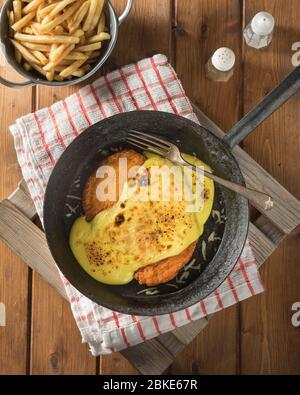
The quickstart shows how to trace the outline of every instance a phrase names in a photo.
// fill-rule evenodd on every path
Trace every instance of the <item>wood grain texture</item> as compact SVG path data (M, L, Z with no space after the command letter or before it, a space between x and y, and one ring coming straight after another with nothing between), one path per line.
M241 59L241 9L239 0L216 0L212 8L212 2L208 0L199 1L195 0L186 1L178 0L176 11L175 43L176 69L188 96L201 109L205 109L206 114L225 130L233 126L239 117L239 91L241 75L240 63ZM239 307L235 306L215 316L211 321L208 327L187 348L177 359L172 369L173 373L195 372L200 374L205 373L235 374L238 362L239 352L238 337L238 313ZM227 83L215 83L205 79L204 68L205 64L214 51L221 46L231 47L237 55L237 68L233 78Z
M274 252L278 245L274 243L262 232L252 223L250 223L249 230L249 239L251 240L251 244L257 265L260 267L264 264L267 258Z
M96 374L96 359L90 353L87 345L82 345L81 337L71 312L69 302L65 300L37 274L34 272L33 281L34 286L32 297L32 318L31 367L30 374Z
M139 372L145 375L157 374L161 374L170 369L169 368L178 354L182 352L189 343L205 328L208 323L207 319L203 319L196 322L192 322L184 327L178 329L174 331L163 334L156 338L122 351L122 354L137 368ZM113 359L114 355L111 356Z
M131 62L135 62L145 57L151 56L160 52L170 57L171 47L171 41L173 0L135 0L132 11L128 19L120 28L118 42L108 63L109 69L125 65ZM114 0L112 1L118 14L122 12L127 0Z
M34 219L36 215L36 211L34 203L31 199L28 199L29 193L26 183L24 179L21 180L19 184L17 189L8 197L8 200L21 211L27 217L33 220Z
M9 250L2 242L0 245L0 302L5 304L6 308L6 327L0 327L0 374L25 374L27 362L26 360L28 335L27 326L28 284L29 270L14 253ZM6 197L14 191L18 182L21 178L14 149L12 137L8 129L15 119L23 114L31 111L31 88L23 91L27 95L28 101L19 101L15 91L0 85L1 130L0 147L0 156L1 160L0 173L0 200ZM20 80L12 69L8 66L3 58L0 65L0 74L5 78L13 80ZM1 6L4 1L0 1Z
M300 344L299 331L291 326L291 304L299 300L299 283L300 273L299 260L299 227L282 245L267 262L262 271L262 276L267 292L254 300L249 300L241 306L242 313L241 340L241 373L289 373L300 374L300 357L299 348ZM291 49L292 43L299 41L299 27L300 11L299 2L295 0L280 1L272 0L263 1L253 0L245 2L245 17L247 21L257 12L263 9L273 14L276 21L276 29L273 42L270 47L262 51L256 51L250 48L245 47L244 108L246 112L292 69L291 58L293 53ZM249 137L244 144L246 151L263 166L272 175L298 198L300 197L300 186L299 182L300 166L299 155L300 145L299 124L300 120L299 115L300 98L299 93L274 114Z
M205 110L206 115L224 130L229 130L239 118L239 90L242 79L241 62L241 6L239 0L214 0L212 5L211 0L192 0L188 1L178 0L176 10L176 18L174 32L176 64L176 70L190 99L201 109ZM216 83L205 78L205 65L215 50L223 46L231 47L236 55L236 68L233 78L227 83Z
M51 254L47 246L45 235L36 225L36 224L27 218L24 213L8 200L5 200L0 203L0 238L7 243L13 251L15 251L29 267L42 276L61 296L66 297L66 292Z

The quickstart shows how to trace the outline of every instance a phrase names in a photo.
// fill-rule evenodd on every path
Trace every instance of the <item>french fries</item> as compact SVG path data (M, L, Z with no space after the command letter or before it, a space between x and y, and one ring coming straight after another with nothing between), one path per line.
M100 17L97 28L97 34L101 34L100 33L105 31L106 20L105 19L105 13L103 12Z
M22 4L20 0L14 0L13 2L13 6L14 18L15 22L19 21L22 17Z
M37 50L33 50L35 51L32 51L32 53L40 62L43 66L47 64L48 64L48 58L41 52Z
M18 33L16 33L14 37L16 40L21 41L36 43L43 44L58 44L62 43L67 44L75 44L79 43L79 38L74 36L56 35L33 35Z
M86 18L84 23L83 28L84 31L88 31L90 29L91 23L92 25L94 15L95 15L98 2L98 0L90 0L90 5L87 17Z
M52 4L48 5L41 9L37 11L37 15L42 19L43 19L57 6L58 2L53 2Z
M35 17L35 13L34 12L30 12L32 13L29 13L12 25L11 28L15 31L19 31L24 27Z
M45 23L45 24L42 22L37 29L41 34L43 34L51 32L54 28L62 23L75 13L74 12L78 9L81 4L81 0L76 0L75 4L74 4L67 9L64 13L57 16L53 19L51 19L49 15L45 18L48 18L49 22Z
M51 47L50 45L42 44L37 44L29 42L24 42L21 44L31 50L35 50L43 52L49 52L51 51Z
M93 65L101 55L100 50L104 41L112 39L107 29L104 8L105 0L13 0L12 9L8 11L9 31L10 42L14 46L16 59L26 71L36 71L50 81L63 81L81 77L90 71Z
M82 46L77 48L78 51L81 52L88 52L97 50L101 48L102 44L101 42L97 42L92 44Z
M14 0L13 2L13 6L14 22L18 22L22 17L22 10L21 1L19 0ZM21 63L22 59L22 56L20 52L15 47L15 56L17 63ZM12 35L13 37L13 33L12 31Z
M70 33L74 32L79 26L83 20L87 13L89 9L90 5L90 1L85 1L77 11L74 16L71 20L68 26Z
M86 58L82 60L78 60L73 63L62 71L61 71L59 75L64 78L65 78L71 75L82 66L85 61L86 61L88 57L86 57Z
M101 42L106 40L110 40L111 37L109 33L104 32L100 32L102 33L93 36L89 38L88 37L87 43L96 43Z
M31 64L36 64L41 65L41 62L27 49L19 43L19 42L12 39L10 39L10 40L16 49L22 54L23 58L29 62Z
M42 68L45 69L43 70L50 71L56 67L64 58L67 55L75 48L75 45L70 45L72 46L66 47L66 48L62 54L57 59L50 62Z
M66 60L76 60L85 59L85 55L83 53L74 51L70 53L63 58Z
M34 32L31 26L27 26L23 28L22 31L23 33L30 34L34 34Z
M46 72L46 77L49 81L53 81L54 77L55 70L51 69L53 70Z
M97 9L96 7L95 15L93 17L92 22L90 28L90 30L93 30L96 26L99 20L102 13L104 4L104 0L98 0Z
M58 3L57 4L55 8L51 10L50 14L47 16L51 19L53 18L68 5L75 2L77 0L64 0Z
M44 0L34 0L29 3L22 9L22 13L25 14L26 14L30 13L38 8L41 3L43 3Z
M87 72L91 70L91 66L87 64L87 65L84 66L78 69L72 73L72 76L80 77L84 75ZM54 70L60 72L64 70L66 68L63 66L57 66Z

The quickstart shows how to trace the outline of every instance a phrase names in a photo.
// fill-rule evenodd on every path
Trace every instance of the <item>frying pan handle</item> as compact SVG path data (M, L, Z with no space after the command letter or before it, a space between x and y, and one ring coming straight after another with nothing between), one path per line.
M300 66L299 66L293 71L275 88L253 109L240 120L225 136L223 141L231 148L235 147L237 145L243 140L266 119L282 105L300 90Z

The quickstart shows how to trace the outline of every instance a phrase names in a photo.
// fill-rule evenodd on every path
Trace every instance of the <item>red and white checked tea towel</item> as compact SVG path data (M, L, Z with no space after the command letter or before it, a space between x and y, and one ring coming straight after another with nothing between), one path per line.
M14 137L15 147L24 178L27 183L38 213L42 220L43 200L47 181L54 166L66 147L82 132L91 125L106 117L122 112L136 110L160 110L174 113L198 122L190 103L174 71L163 54L124 67L109 74L84 87L66 99L34 113L21 117L10 129ZM81 294L63 278L74 316L81 333L84 342L88 342L93 355L105 354L120 350L152 338L227 307L263 291L259 275L249 243L247 243L242 255L231 275L214 293L204 300L189 308L175 313L154 317L139 317L120 314L98 305Z

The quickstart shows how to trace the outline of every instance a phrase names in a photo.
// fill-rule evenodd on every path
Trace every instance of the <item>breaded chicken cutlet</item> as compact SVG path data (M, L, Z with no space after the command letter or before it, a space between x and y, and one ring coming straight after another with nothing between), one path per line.
M82 201L85 214L86 220L90 222L96 215L105 210L115 205L116 202L118 201L124 185L123 184L129 180L125 180L119 191L119 159L123 158L127 159L128 173L134 167L138 166L139 167L143 165L145 161L145 157L131 149L127 149L111 155L100 162L93 174L89 177L84 189L83 193L83 197ZM96 192L98 187L101 182L103 182L103 178L97 178L97 170L102 166L109 166L113 168L116 174L116 200L109 200L101 201L104 199L98 199Z
M85 186L83 194L83 207L87 221L92 221L95 216L101 212L113 206L118 201L124 185L119 188L119 159L122 158L127 159L128 174L133 167L137 166L139 167L143 165L146 159L144 156L131 149L127 149L111 155L99 163L97 169L101 166L111 166L116 172L117 191L115 201L108 200L106 201L102 201L98 199L96 194L97 188L103 179L96 176L97 170L90 176ZM147 266L140 269L136 272L134 277L141 285L154 286L166 283L175 278L180 269L186 265L190 260L196 248L196 241L177 256L170 257L159 262ZM124 183L128 181L124 179Z

